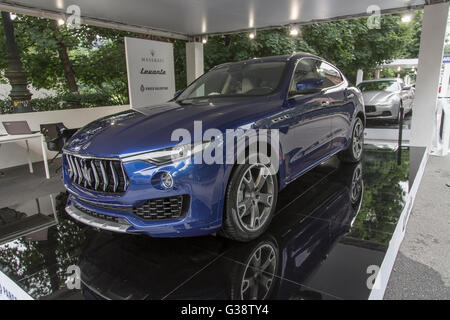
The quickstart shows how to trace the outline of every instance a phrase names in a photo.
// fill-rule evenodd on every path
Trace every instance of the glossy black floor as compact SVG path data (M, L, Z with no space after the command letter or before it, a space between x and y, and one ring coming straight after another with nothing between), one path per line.
M398 164L399 153L395 150L367 145L362 163L355 165L342 165L334 158L308 173L280 193L277 213L269 230L260 238L249 243L238 243L216 236L179 239L156 239L143 236L120 235L91 229L72 221L63 210L67 195L63 192L9 206L0 210L0 270L36 299L101 299L290 299L367 299L370 293L368 286L368 267L381 265L424 150L417 148L402 148ZM81 269L82 289L67 289L68 268L74 264Z

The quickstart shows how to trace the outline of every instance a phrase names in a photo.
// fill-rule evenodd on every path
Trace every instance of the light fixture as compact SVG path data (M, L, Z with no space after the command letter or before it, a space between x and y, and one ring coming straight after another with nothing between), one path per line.
M289 32L290 36L291 36L295 37L299 35L299 30L298 26L293 25L295 26L290 26L290 28Z
M202 43L205 44L207 43L208 39L208 37L207 36L203 36L202 39Z
M174 162L180 161L186 159L199 152L201 152L209 146L211 142L203 142L191 143L182 145L178 145L169 148L156 150L135 155L123 157L122 160L123 163L134 161L146 161L155 164L159 165Z
M402 22L405 23L410 23L413 19L413 14L411 13L407 13L403 15L401 19Z
M60 26L65 24L65 21L62 19L58 19L57 22L59 26L60 24Z
M256 32L251 32L250 34L249 32L249 37L250 39L254 39L256 35Z
M14 21L17 17L18 16L14 13L10 13L10 19Z
M397 71L401 71L403 69L399 66L397 69Z

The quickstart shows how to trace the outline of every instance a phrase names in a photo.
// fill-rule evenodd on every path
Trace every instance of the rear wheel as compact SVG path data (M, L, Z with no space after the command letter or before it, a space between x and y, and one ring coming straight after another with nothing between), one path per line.
M364 143L364 125L362 119L358 117L355 121L354 126L353 124L351 143L347 149L338 154L339 159L344 162L355 163L360 161L362 156Z
M227 237L239 241L249 241L254 239L261 235L268 227L272 219L275 210L278 193L278 183L276 174L271 174L269 168L262 164L244 164L237 167L232 174L227 190L222 229L222 234Z

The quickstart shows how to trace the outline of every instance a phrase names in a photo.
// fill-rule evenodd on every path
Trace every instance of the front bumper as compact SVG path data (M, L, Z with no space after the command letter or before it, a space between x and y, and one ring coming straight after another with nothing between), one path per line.
M397 119L398 115L398 111L394 105L366 105L365 108L365 113L367 118L370 119L380 119L393 120Z
M222 222L222 211L226 184L231 170L225 165L216 164L212 165L200 164L194 164L190 158L176 163L158 167L144 161L135 161L122 164L129 178L129 184L125 193L117 194L99 192L83 188L72 182L69 176L65 157L63 157L63 178L65 186L70 194L66 208L67 213L76 220L96 228L117 232L140 233L155 237L182 237L203 235L213 233L220 229ZM144 205L149 199L158 199L177 196L184 196L189 197L186 211L181 217L173 219L145 219L138 215L132 209ZM163 172L167 172L172 175L174 183L172 188L164 189L154 183L155 178Z
M79 209L70 201L67 205L65 209L66 211L71 217L80 222L91 226L95 228L116 232L125 233L131 225L128 221L122 218L114 219L115 220L110 219L98 218L94 216L88 214Z

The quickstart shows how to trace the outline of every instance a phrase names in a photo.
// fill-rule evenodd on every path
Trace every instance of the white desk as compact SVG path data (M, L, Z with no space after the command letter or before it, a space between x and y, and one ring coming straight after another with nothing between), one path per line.
M40 138L41 140L42 152L43 157L46 176L47 179L50 179L46 149L46 144L44 136L39 132L37 133L32 134L16 135L10 135L0 136L0 145L6 143L16 142L21 141L25 141L27 149L28 162L30 171L30 173L33 173L33 168L30 156L30 150L28 142L29 141L27 140Z

